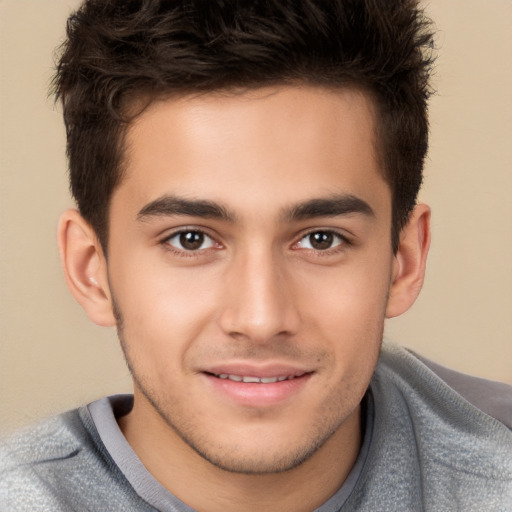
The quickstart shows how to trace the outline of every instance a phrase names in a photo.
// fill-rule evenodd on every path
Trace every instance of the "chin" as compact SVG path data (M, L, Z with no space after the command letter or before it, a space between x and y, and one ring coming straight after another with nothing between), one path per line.
M292 470L307 461L317 450L320 446L313 446L289 448L285 454L282 449L273 453L270 450L260 447L254 450L255 453L243 453L235 447L228 452L218 453L212 454L207 451L203 451L188 443L201 457L216 467L222 470L233 473L252 475L260 475L280 473Z
M174 431L180 436L183 441L203 459L219 469L233 473L259 475L280 473L290 471L308 461L332 436L340 428L337 422L328 427L329 424L317 425L308 433L304 430L298 431L294 440L289 434L281 432L273 433L268 429L257 429L257 432L246 432L237 440L235 432L226 439L216 439L212 436L206 436L201 439L197 439L193 432L181 431L173 426Z

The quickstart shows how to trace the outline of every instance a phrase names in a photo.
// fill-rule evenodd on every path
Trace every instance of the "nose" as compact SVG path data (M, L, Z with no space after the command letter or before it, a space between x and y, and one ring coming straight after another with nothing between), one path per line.
M221 328L225 333L234 338L242 338L255 343L267 343L279 337L291 336L297 332L299 321L299 313L294 305L294 299L291 287L291 279L283 265L278 259L273 257L271 252L259 247L235 259L231 264L226 277L220 321Z

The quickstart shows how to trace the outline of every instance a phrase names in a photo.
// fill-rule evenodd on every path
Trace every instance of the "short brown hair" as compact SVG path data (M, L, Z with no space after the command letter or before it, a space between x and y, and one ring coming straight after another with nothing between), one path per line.
M414 0L87 0L68 20L67 39L63 44L53 84L56 97L62 99L66 126L71 189L82 215L94 228L105 249L108 235L108 209L112 192L121 181L124 135L129 124L126 108L131 98L193 93L235 88L254 88L276 84L301 83L337 88L351 86L363 88L371 94L377 106L377 149L382 161L383 174L391 188L393 200L392 244L396 251L400 232L414 206L421 183L428 136L427 102L430 92L428 81L431 64L432 35L429 23Z

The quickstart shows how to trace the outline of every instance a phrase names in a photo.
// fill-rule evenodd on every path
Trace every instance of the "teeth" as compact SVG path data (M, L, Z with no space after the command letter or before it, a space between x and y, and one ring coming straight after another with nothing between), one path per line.
M261 382L260 379L260 378L249 376L245 376L241 378L244 383L256 383Z
M228 379L236 382L253 383L270 383L281 382L287 380L291 380L302 375L281 376L275 377L266 377L260 378L252 376L242 376L231 374L218 374L217 377L221 379Z

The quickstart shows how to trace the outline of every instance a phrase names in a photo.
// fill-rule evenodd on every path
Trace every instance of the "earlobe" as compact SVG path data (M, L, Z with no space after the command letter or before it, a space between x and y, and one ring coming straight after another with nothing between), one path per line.
M424 204L418 204L411 214L408 224L402 229L399 248L394 258L392 279L386 312L386 318L399 316L410 308L418 296L423 284L427 256L430 244L430 208Z
M100 326L112 326L116 324L113 313L105 258L99 241L93 229L76 210L68 210L61 215L58 227L58 237L60 256L67 284L73 296L84 309L91 320Z

